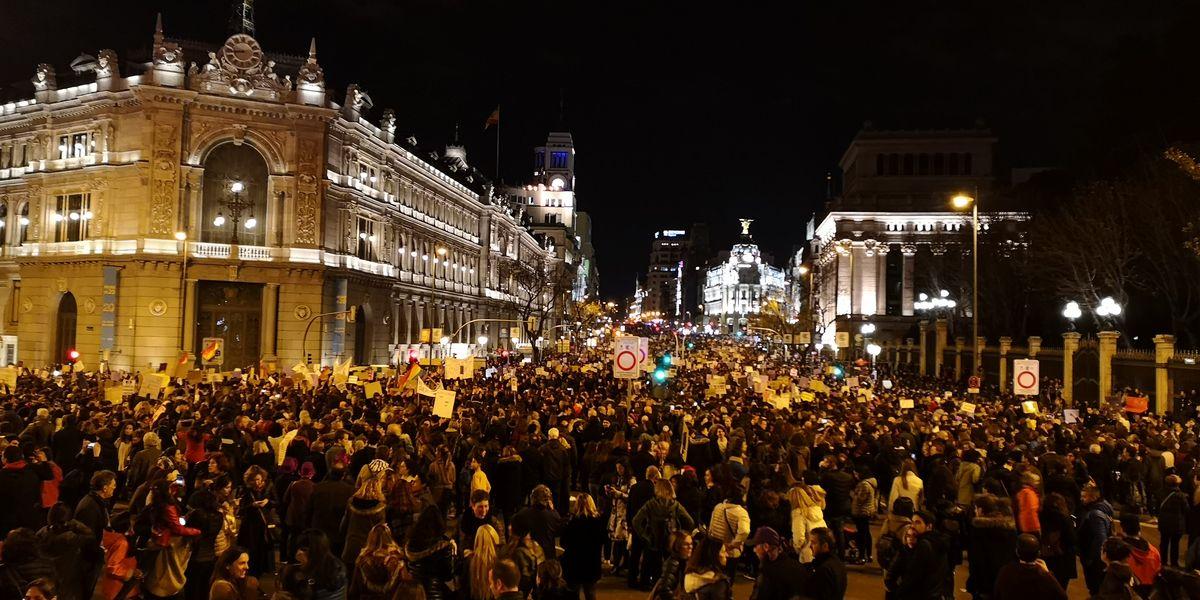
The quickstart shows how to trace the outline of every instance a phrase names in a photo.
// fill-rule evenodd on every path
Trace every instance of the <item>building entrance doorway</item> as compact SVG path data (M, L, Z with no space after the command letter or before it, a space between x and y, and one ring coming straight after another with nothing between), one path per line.
M224 338L224 360L221 370L257 366L260 356L263 284L208 281L201 281L196 284L198 302L194 352L199 356L204 337Z

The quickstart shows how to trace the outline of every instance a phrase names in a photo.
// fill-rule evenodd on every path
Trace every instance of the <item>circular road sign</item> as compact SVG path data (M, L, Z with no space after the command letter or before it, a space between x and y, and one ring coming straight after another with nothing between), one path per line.
M618 368L623 371L631 371L636 367L637 363L636 356L630 351L626 350L617 354L615 361Z

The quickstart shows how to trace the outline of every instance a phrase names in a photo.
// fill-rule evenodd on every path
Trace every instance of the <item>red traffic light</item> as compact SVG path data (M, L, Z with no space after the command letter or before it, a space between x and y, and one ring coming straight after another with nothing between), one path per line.
M78 360L80 356L80 354L76 349L72 349L67 352L67 356L70 361L74 362Z

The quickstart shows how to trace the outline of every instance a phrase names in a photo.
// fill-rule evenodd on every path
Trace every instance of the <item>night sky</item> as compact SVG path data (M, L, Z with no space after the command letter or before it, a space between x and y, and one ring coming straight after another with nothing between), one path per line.
M458 122L472 162L488 175L494 171L494 132L483 132L483 122L497 103L502 105L502 176L509 183L523 182L532 169L532 150L558 123L561 97L565 123L576 139L580 208L593 214L603 294L609 297L630 295L635 276L645 271L652 230L709 222L716 251L736 238L738 217L755 218L754 236L781 261L803 239L805 223L825 198L825 176L865 120L880 128L964 128L981 118L999 136L999 166L1059 166L1085 176L1111 171L1137 152L1157 152L1171 141L1200 139L1200 74L1189 57L1200 55L1200 3L1177 1L854 2L707 3L648 0L566 1L378 1L257 0L257 39L268 52L304 54L311 36L318 37L319 59L338 100L350 82L359 83L375 99L374 122L385 107L396 110L400 134L414 133L424 145L449 141ZM149 46L156 11L163 11L167 35L218 42L228 36L229 2L57 1L0 0L0 82L27 82L38 62L53 62L61 74L75 55L111 46L124 58Z

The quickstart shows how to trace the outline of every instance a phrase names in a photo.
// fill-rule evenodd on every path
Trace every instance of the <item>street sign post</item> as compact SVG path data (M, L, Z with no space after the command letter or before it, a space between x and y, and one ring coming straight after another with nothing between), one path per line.
M645 337L639 337L638 339L638 360L640 365L649 359L649 338Z
M1021 359L1014 360L1013 391L1014 395L1035 396L1040 394L1039 386L1040 377L1039 370L1039 361L1034 359Z
M636 379L639 375L639 337L619 337L614 340L613 361L613 374L616 379Z

